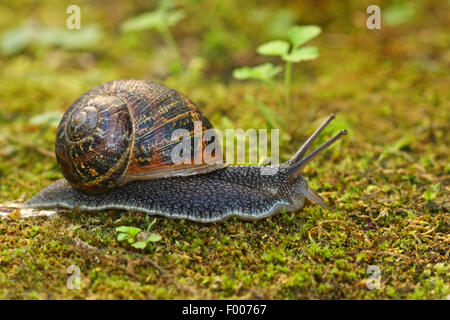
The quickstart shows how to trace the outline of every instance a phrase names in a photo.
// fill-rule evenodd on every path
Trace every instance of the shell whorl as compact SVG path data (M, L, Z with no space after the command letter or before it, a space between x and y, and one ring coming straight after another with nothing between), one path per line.
M117 181L122 177L127 167L132 144L132 129L131 118L126 105L121 99L112 96L98 95L73 108L67 113L67 117L61 123L57 135L56 156L61 169L66 179L76 188L82 191L94 193L98 190L108 190L115 186Z
M174 143L171 139L172 132L177 129L188 129L193 140L194 130L194 121L202 121L202 135L205 130L212 128L211 124L200 112L192 102L179 92L154 82L135 80L118 80L102 84L88 91L73 103L64 115L58 128L56 143L56 154L58 163L64 176L75 189L90 193L102 193L133 180L142 180L181 175L190 175L209 172L224 167L225 163L209 164L203 163L192 165L176 165L172 163L171 154ZM205 146L202 141L202 151Z

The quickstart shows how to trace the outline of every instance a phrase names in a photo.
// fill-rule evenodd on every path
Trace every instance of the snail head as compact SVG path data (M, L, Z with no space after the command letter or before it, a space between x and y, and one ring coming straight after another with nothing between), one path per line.
M347 134L347 130L342 130L332 138L307 155L305 155L308 149L329 123L335 118L335 114L331 114L308 139L300 148L291 159L286 162L289 182L292 184L292 189L296 190L299 195L303 196L325 208L327 208L323 200L312 188L308 186L306 179L301 176L303 169L315 158L335 142L342 136Z

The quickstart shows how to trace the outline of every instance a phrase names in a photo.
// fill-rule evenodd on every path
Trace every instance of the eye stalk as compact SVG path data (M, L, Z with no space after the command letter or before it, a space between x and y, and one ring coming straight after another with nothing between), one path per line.
M290 163L294 163L302 159L310 146L311 146L314 141L326 127L335 117L335 113L332 113L307 140L300 148L296 153L289 161Z
M345 135L347 135L347 130L343 130L340 132L335 136L326 142L309 154L291 166L294 173L293 175L296 177L301 173L305 166L311 162L312 160L329 147L340 138Z

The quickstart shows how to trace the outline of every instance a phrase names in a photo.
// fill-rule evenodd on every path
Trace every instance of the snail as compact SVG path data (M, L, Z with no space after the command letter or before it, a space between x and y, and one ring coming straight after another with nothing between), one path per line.
M202 121L202 133L213 127L193 103L180 92L155 82L136 80L116 80L99 85L88 91L75 101L63 116L57 131L55 151L58 164L65 178L50 185L24 203L25 207L42 209L55 208L72 209L76 208L86 211L97 211L109 209L117 209L175 218L181 218L204 223L223 221L232 216L245 220L256 220L271 216L283 210L293 212L302 208L306 198L324 207L324 200L308 186L306 179L301 175L303 168L313 159L346 133L345 129L306 156L307 150L327 125L334 118L333 114L313 133L291 159L280 165L264 166L276 169L272 175L262 174L260 165L228 165L224 160L210 163L174 164L170 157L174 144L170 136L174 129L185 128L192 135L194 121ZM202 143L195 148L206 149L207 143Z

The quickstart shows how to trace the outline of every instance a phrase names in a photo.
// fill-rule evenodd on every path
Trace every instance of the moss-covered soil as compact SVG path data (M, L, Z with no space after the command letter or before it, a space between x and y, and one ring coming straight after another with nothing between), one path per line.
M149 222L143 214L124 212L85 213L76 211L63 213L53 218L0 220L0 299L220 299L224 298L251 299L448 299L450 294L449 179L450 68L448 4L444 1L422 1L409 22L377 30L367 30L365 24L367 3L318 1L319 10L312 4L300 4L296 1L262 4L257 1L180 1L188 15L173 31L186 66L182 74L171 75L167 67L166 46L154 31L122 36L117 27L124 20L153 6L135 1L134 5L119 1L107 6L102 0L91 4L81 1L84 20L102 25L104 38L93 49L71 51L60 48L35 46L13 55L0 57L0 202L29 198L45 186L61 178L53 153L56 128L60 114L82 93L101 82L123 78L153 79L180 90L197 103L215 126L224 130L230 123L236 128L265 128L268 124L257 108L245 99L245 94L251 94L281 115L286 124L281 130L291 137L281 141L280 154L284 162L330 112L336 113L336 119L317 144L345 127L350 134L308 166L304 174L329 206L328 210L309 203L298 213L279 215L256 222L244 222L234 219L221 223L207 225L158 217L151 229L163 238L145 250L134 249L117 239L116 227L126 225L145 229ZM259 83L232 80L232 68L276 60L254 54L256 46L275 37L264 28L275 7L292 11L298 23L322 25L323 34L314 41L321 53L319 59L294 66L292 111L277 104L269 89ZM65 25L67 3L22 1L2 4L0 12L0 33L15 26L32 16L43 25ZM69 290L66 285L69 265L79 266L81 273L81 290ZM380 269L380 289L368 290L370 264ZM281 78L274 88L281 93L284 85ZM383 1L383 8L393 4Z

